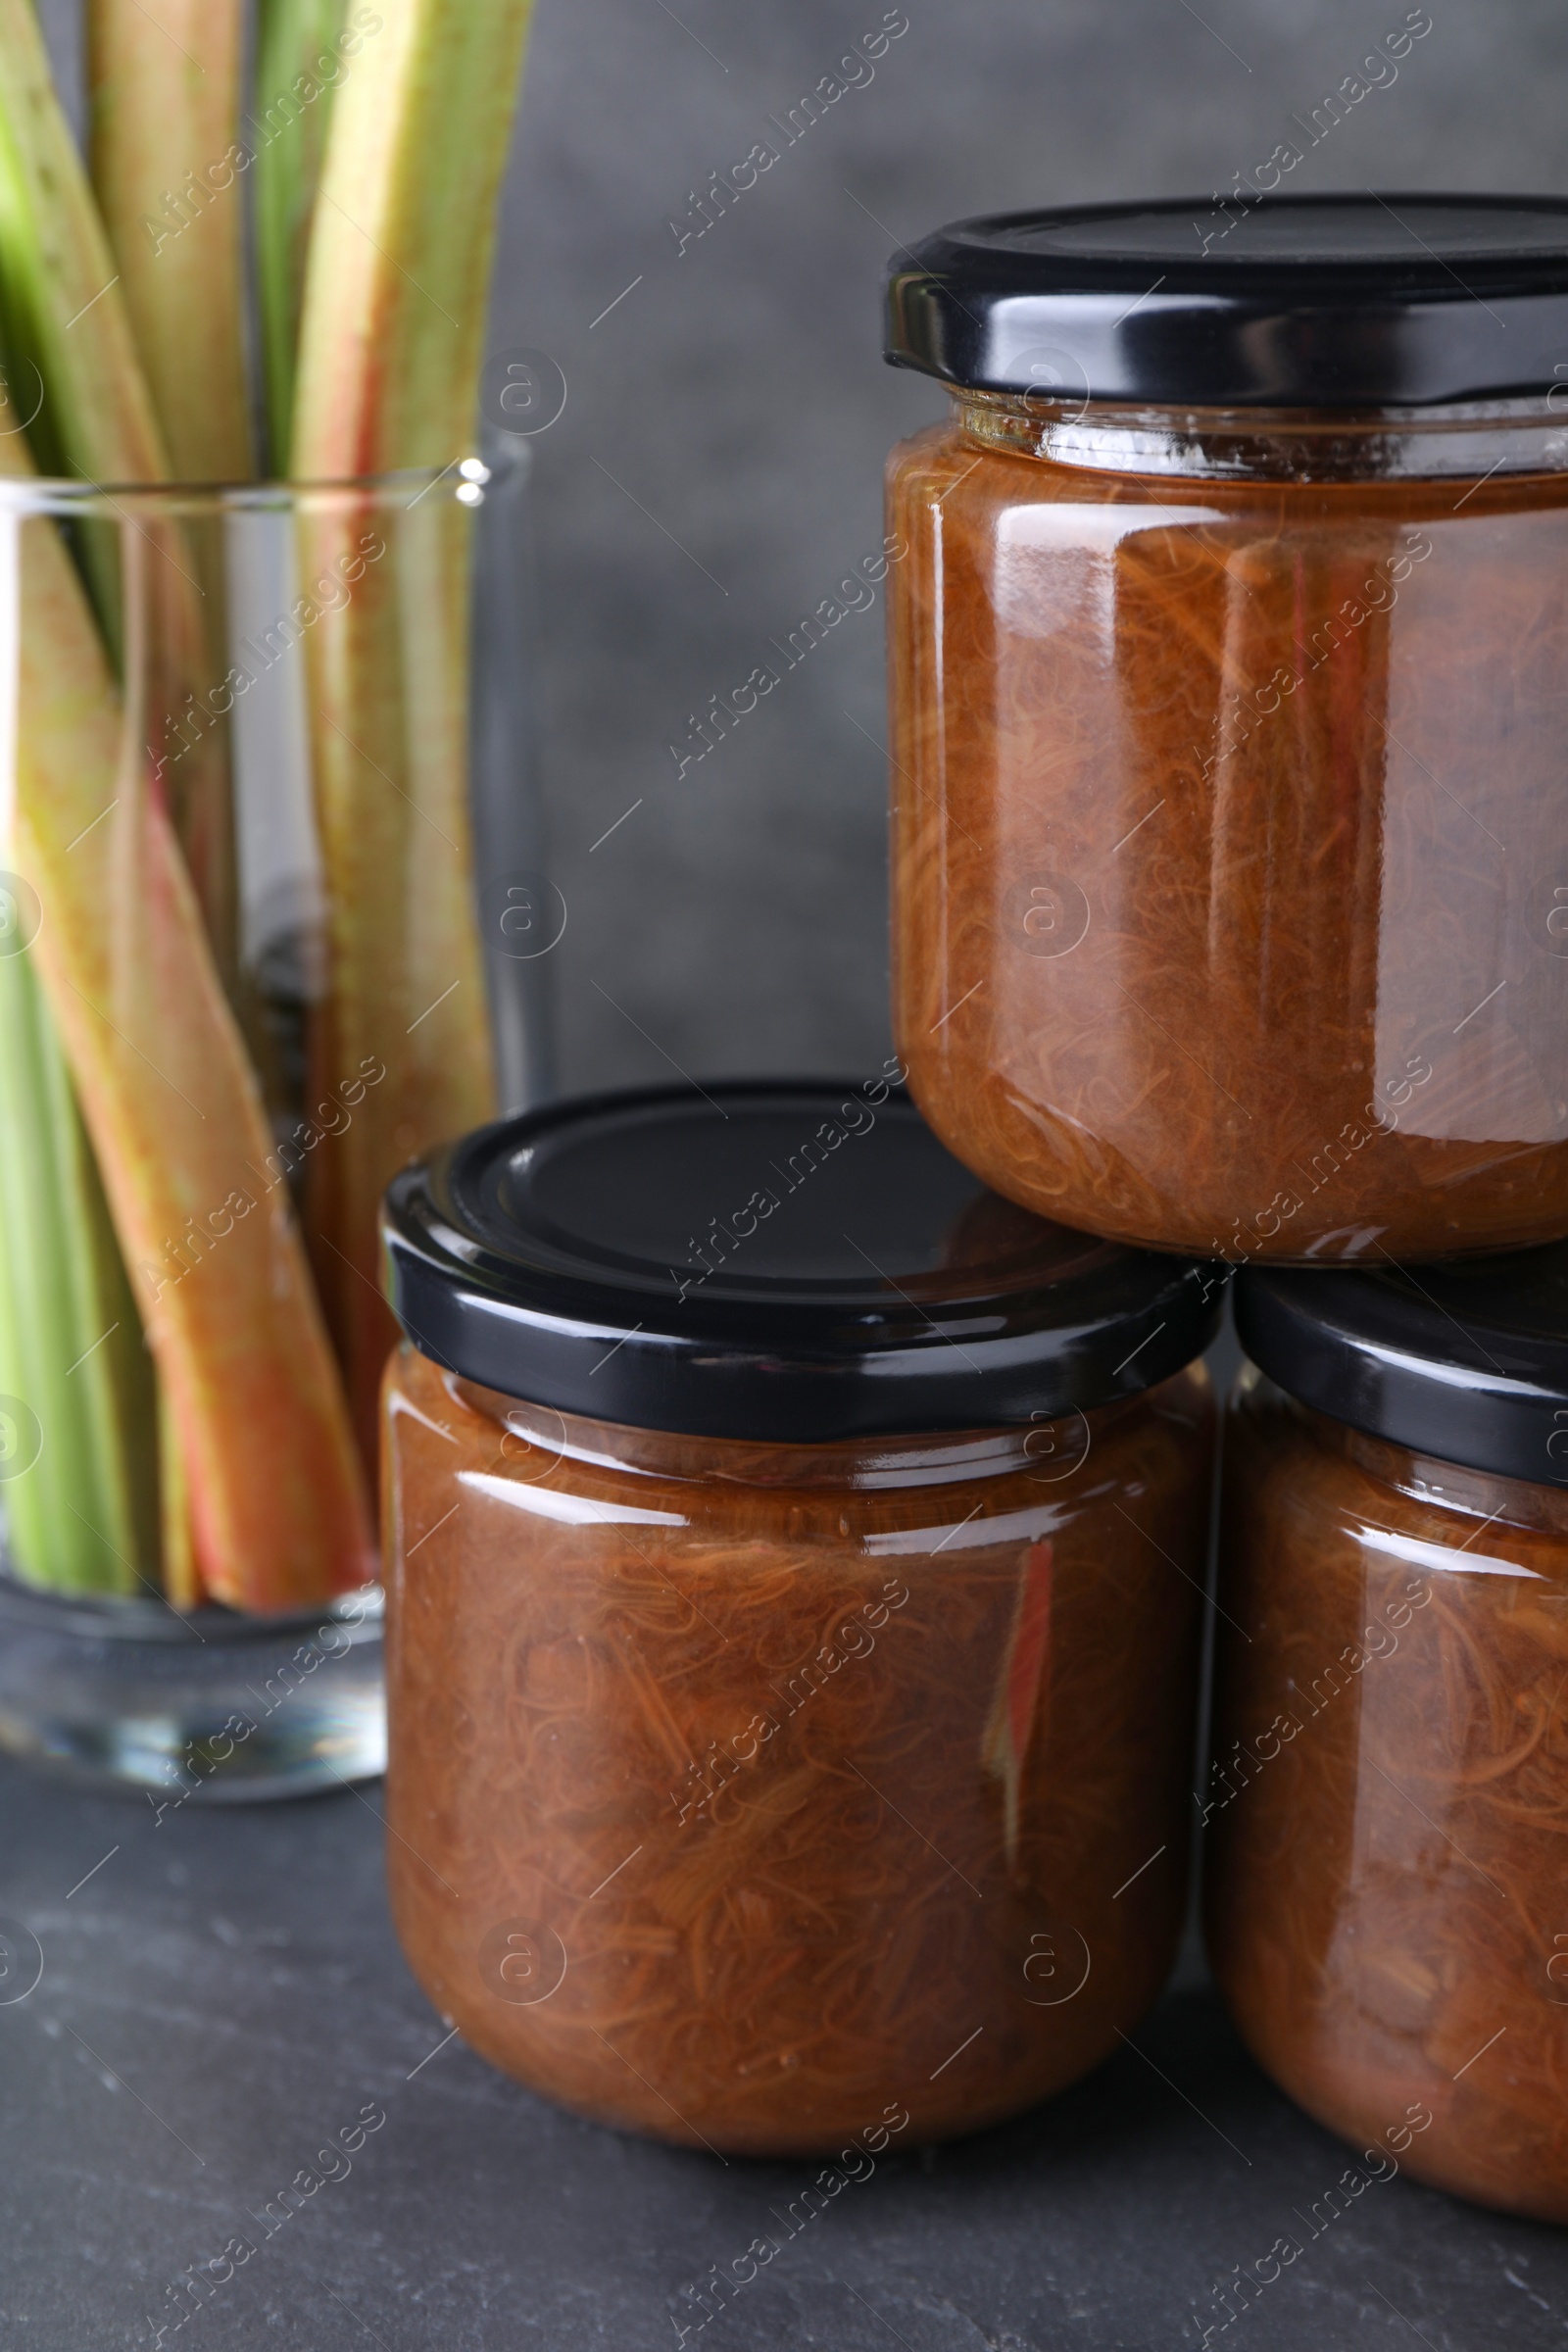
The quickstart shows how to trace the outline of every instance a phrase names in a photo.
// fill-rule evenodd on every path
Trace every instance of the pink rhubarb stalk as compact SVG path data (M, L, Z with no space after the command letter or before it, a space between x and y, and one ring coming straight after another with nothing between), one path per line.
M245 31L245 0L88 0L88 49L92 173L127 308L173 470L184 481L237 481L255 470L244 335L244 177L250 152L238 138Z
M388 542L345 607L311 635L316 794L331 912L329 992L317 1041L320 1087L374 1059L389 1073L311 1173L306 1218L317 1270L368 1457L374 1453L379 1376L394 1327L376 1293L378 1197L407 1158L493 1114L494 1100L467 798L467 514L448 483L391 509L350 496L320 501L304 524L305 572L312 578L352 557L367 530ZM294 476L312 482L455 465L471 446L497 205L529 13L528 0L382 0L346 20L363 43L336 97L308 267L291 456Z

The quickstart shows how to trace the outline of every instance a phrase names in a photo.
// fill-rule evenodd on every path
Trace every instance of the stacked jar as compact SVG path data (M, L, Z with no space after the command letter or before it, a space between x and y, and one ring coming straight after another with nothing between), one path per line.
M1232 220L1170 206L979 220L936 236L892 273L889 353L949 382L954 414L894 453L888 495L899 564L892 613L895 1016L913 1094L939 1135L1000 1192L1046 1215L1128 1241L1246 1261L1426 1255L1525 1246L1568 1233L1568 427L1549 396L1568 350L1568 204L1333 198L1249 207Z
M1241 1333L1255 1358L1232 1410L1223 1609L1238 1630L1223 1665L1209 1923L1214 1967L1246 2038L1281 2082L1336 2129L1392 2138L1417 2174L1491 2202L1568 2219L1568 1907L1553 1908L1568 1819L1567 1640L1568 1299L1557 1244L1568 1232L1568 201L1372 196L1084 209L961 222L901 257L890 274L888 357L949 385L951 418L902 445L890 466L895 1017L914 1095L938 1134L1002 1196L1099 1236L1243 1264Z
M390 1875L393 1913L413 1968L442 2014L499 2066L588 2116L719 2152L819 2152L855 2169L888 2146L968 2131L1034 2103L1106 2057L1160 1992L1183 1920L1213 1406L1201 1362L1223 1301L1213 1269L1066 1232L987 1193L884 1075L858 1087L726 1084L569 1102L480 1133L393 1184L386 1218L389 1292L408 1337L386 1375Z
M1312 2113L1361 2145L1393 2146L1408 2171L1443 2187L1557 2223L1568 2221L1568 1247L1407 1271L1248 1271L1237 1290L1237 1324L1249 1357L1228 1430L1215 1752L1204 1799L1209 1950L1233 2016L1259 2061Z

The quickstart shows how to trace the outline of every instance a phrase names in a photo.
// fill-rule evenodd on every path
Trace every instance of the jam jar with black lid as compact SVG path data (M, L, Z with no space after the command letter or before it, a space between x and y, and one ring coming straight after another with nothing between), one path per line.
M438 2009L498 2066L589 2117L722 2152L826 2151L959 2132L1024 2108L1096 2065L1158 1994L1182 1917L1213 1408L1200 1362L1219 1305L1216 1272L1051 1226L983 1190L884 1077L865 1085L726 1084L568 1102L481 1132L393 1183L384 1227L389 1294L406 1334L384 1386L393 1916L413 1968Z
M1227 1420L1215 1748L1204 1801L1209 1955L1232 2015L1257 2059L1313 2116L1361 2145L1386 2144L1414 2177L1499 2208L1568 2222L1568 1244L1511 1256L1417 1270L1246 1270L1237 1281L1237 1328L1250 1359Z
M936 1130L993 1188L1044 1215L1131 1242L1247 1261L1457 1255L1557 1240L1568 1217L1568 199L1281 194L1256 200L1097 206L960 221L894 258L887 292L886 357L947 386L950 416L893 452L888 493L896 1028L913 1092Z

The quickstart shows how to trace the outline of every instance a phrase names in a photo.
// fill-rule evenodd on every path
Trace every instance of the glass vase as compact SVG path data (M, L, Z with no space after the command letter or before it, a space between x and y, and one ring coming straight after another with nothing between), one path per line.
M113 488L0 474L0 1747L115 1782L163 1788L195 1758L195 1796L264 1794L380 1770L375 1400L393 1327L377 1287L376 1212L382 1186L411 1155L545 1091L545 962L565 911L542 871L532 756L525 448L514 442L443 470L332 483ZM331 1625L349 1632L292 1690L278 1726L238 1692Z

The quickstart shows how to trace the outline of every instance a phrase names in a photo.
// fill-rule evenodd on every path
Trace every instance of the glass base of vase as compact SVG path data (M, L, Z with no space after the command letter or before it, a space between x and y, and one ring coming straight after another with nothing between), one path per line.
M105 1792L145 1795L158 1815L187 1804L253 1802L313 1793L381 1775L386 1762L381 1592L373 1586L306 1614L261 1619L210 1606L182 1616L158 1600L62 1596L24 1586L0 1568L0 1749L51 1773Z

